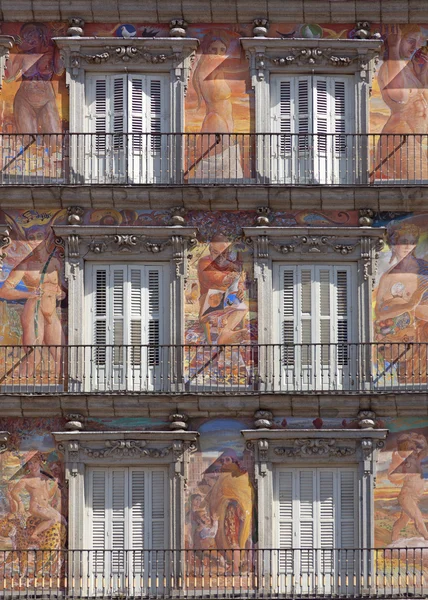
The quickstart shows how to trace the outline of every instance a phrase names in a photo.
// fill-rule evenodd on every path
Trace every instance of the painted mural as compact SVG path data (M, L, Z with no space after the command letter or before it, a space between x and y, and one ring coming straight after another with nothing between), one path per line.
M381 215L377 224L387 226L388 243L380 254L378 274L373 295L374 341L379 343L374 347L376 370L375 377L384 383L388 382L392 385L411 380L413 384L422 385L427 382L427 356L425 343L428 339L428 214L414 214L407 215Z
M192 24L188 29L188 36L198 38L201 42L194 62L186 97L185 123L188 145L184 175L186 180L195 181L221 177L228 179L245 180L251 177L252 138L247 135L254 130L254 93L250 85L248 63L240 47L239 38L252 36L252 25L243 23L235 25L221 24ZM372 24L371 31L381 35L384 45L377 67L370 103L370 131L374 134L369 143L372 161L371 179L427 179L427 174L428 130L427 104L428 96L428 55L424 46L428 31L427 24L391 25ZM3 133L60 133L68 130L68 93L66 89L64 66L51 38L66 35L66 25L62 23L1 23L1 33L14 36L15 44L6 68L4 84L0 96L0 121ZM40 138L35 149L33 138L9 138L3 146L2 162L10 176L19 176L22 171L39 176L59 177L64 149L60 138ZM354 25L281 23L270 25L269 37L294 38L352 38L355 33ZM167 37L167 24L94 24L85 25L84 35L130 39L136 37ZM400 134L422 134L411 138L403 138Z
M379 458L377 472L377 483L375 493L375 539L377 547L400 548L411 548L428 547L428 496L427 492L428 468L428 423L427 419L404 418L400 419L386 419L386 424L390 432Z
M20 590L24 577L30 580L44 569L49 569L54 576L62 573L62 560L57 553L42 553L32 552L22 555L19 560L12 550L57 550L67 546L67 505L68 499L66 483L64 478L63 457L55 444L50 432L64 429L65 420L59 419L19 419L8 418L0 420L0 430L7 430L10 434L7 451L0 454L0 548L3 552L2 576L10 579L13 589Z
M192 558L195 562L195 572L204 567L215 568L218 574L244 573L253 568L245 561L247 555L239 553L239 549L252 549L256 541L256 523L254 482L253 475L254 469L253 458L249 451L245 449L244 441L240 432L251 425L250 421L242 421L235 419L220 419L202 420L198 419L194 426L200 433L200 449L191 459L186 507L185 528L186 548L197 550Z
M198 243L189 257L189 268L185 294L185 343L190 346L185 356L187 384L189 388L210 382L223 385L246 385L253 379L256 355L250 346L257 342L257 290L253 275L253 254L251 245L245 239L242 228L254 224L257 213L253 211L188 211L187 224L199 230ZM0 345L9 347L0 353L0 385L6 386L23 384L60 386L64 384L66 362L63 347L66 340L67 324L67 283L64 276L64 248L53 232L53 226L67 223L66 210L16 210L0 211L0 221L10 228L12 242L4 251L0 277ZM99 209L84 212L83 224L105 226L164 225L170 223L171 213L167 209L158 211ZM270 215L273 226L332 226L339 225L358 226L358 215L356 211L303 211L294 212L278 211Z

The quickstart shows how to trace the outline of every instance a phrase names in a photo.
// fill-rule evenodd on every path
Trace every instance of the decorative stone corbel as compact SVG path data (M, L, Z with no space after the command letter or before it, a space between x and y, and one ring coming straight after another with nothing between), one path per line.
M3 79L7 61L9 60L11 48L14 46L15 41L13 37L5 35L0 35L0 90L2 87Z
M82 223L82 218L84 214L84 210L82 207L78 206L69 206L67 209L67 220L70 226L71 225L81 225Z
M358 413L358 425L360 429L373 429L376 424L376 416L375 412L368 410L363 410Z
M182 413L174 413L169 416L170 425L169 426L171 430L175 431L179 430L184 431L188 429L188 417L186 414Z
M83 29L85 25L85 21L81 18L77 17L72 17L68 19L69 26L67 32L67 36L72 37L79 37L83 35Z
M373 226L374 218L374 211L371 209L367 208L365 209L360 209L359 212L359 218L358 222L360 227L371 227Z
M188 25L188 24L185 20L181 19L172 19L169 24L170 28L170 32L169 33L170 37L181 38L187 37L186 36L186 32Z
M257 18L253 20L253 33L254 37L266 37L268 32L269 27L269 23L268 19L264 18Z
M1 252L2 249L8 247L11 243L10 230L8 227L4 227L0 226L0 268L2 264L7 255L3 252Z
M271 411L265 410L257 410L254 415L254 425L256 429L268 429L272 428L273 424L273 416Z
M8 432L4 431L0 431L0 454L8 450L8 442L10 435Z
M271 212L270 208L265 206L257 207L257 211L258 215L256 218L256 226L268 226L270 225L270 221L269 216Z
M80 431L83 429L83 425L84 417L80 414L76 413L66 414L67 422L65 425L65 429L69 431Z
M183 206L179 206L177 207L173 207L170 212L171 212L171 217L170 224L177 227L180 226L185 226L186 224L185 216L187 211L186 210Z

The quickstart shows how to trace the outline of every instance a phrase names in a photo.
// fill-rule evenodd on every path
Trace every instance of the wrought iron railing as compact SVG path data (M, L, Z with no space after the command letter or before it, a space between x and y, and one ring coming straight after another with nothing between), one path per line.
M214 550L202 548L186 550L0 550L0 592L3 598L66 598L84 600L94 598L237 598L426 598L428 594L427 568L428 564L428 548L327 549Z
M330 134L248 133L141 133L137 134L119 133L7 134L0 135L0 185L180 185L184 184L207 185L340 185L362 185L419 184L428 182L428 134L354 134L338 133Z
M428 381L428 343L389 343L282 344L200 345L162 345L0 346L0 394L78 394L86 392L108 394L134 393L143 394L238 394L377 393L426 392Z

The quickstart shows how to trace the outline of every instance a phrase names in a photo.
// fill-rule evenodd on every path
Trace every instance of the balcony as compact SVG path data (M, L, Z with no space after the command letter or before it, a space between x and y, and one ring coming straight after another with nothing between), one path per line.
M379 548L375 549L286 549L260 550L0 550L0 590L4 599L21 598L58 598L83 600L94 598L233 598L240 599L283 598L427 598L428 586L425 575L428 564L428 548Z
M88 186L194 185L201 186L223 185L250 186L258 185L315 186L346 186L419 185L428 183L428 134L299 134L277 133L243 134L152 133L130 134L123 133L4 134L0 136L0 184L14 186L61 185Z
M428 343L370 343L235 345L181 345L39 346L0 346L0 395L40 394L161 394L190 395L329 394L426 393L428 378Z

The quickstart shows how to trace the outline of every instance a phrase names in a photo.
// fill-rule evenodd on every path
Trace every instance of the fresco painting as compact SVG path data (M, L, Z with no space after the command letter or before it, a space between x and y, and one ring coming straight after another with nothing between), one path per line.
M245 448L240 431L251 426L250 421L246 422L235 419L212 419L197 422L193 425L200 433L200 449L191 459L187 496L185 526L186 548L201 551L195 553L195 572L204 567L216 568L218 574L229 574L246 572L253 567L245 561L238 549L251 549L256 542L255 519L255 502L254 483L252 479L253 467L252 455ZM211 560L216 564L210 565ZM218 552L205 552L209 550Z
M185 130L188 134L186 160L183 166L185 180L196 182L220 177L228 181L251 181L253 169L250 158L253 153L253 140L248 134L254 131L254 92L251 86L248 62L240 48L239 37L252 37L252 25L245 24L220 24L204 25L193 24L188 27L188 36L198 38L201 42L193 65L185 102ZM376 70L370 102L370 132L375 134L370 141L371 163L370 175L372 180L387 179L427 180L428 124L427 102L428 74L428 55L424 45L428 32L428 24L389 25L371 24L371 32L380 34L385 43ZM68 94L65 84L64 66L52 38L66 35L67 26L63 23L2 23L1 33L15 37L15 44L6 68L0 103L0 119L3 133L39 134L65 132L68 128ZM9 137L3 145L2 166L10 177L29 172L35 176L60 177L64 150L61 137L38 138L24 136ZM285 38L352 38L355 33L355 25L279 23L270 26L267 36ZM85 26L84 34L88 36L115 37L130 39L137 37L167 37L169 32L167 24L104 24L92 23ZM401 134L421 134L407 140ZM205 134L202 139L191 134ZM381 139L379 133L391 135Z
M387 228L388 242L380 256L378 274L373 294L374 341L379 343L374 349L375 376L384 382L388 381L392 385L409 380L411 373L415 384L422 385L427 382L427 354L425 344L428 340L428 215L415 213L411 215L399 216L392 219L389 215L380 216L377 225L384 224Z
M10 434L7 451L0 455L0 548L5 551L2 569L3 574L13 584L13 589L20 590L26 576L31 581L45 568L49 568L54 576L62 573L63 564L57 554L31 552L18 559L13 550L26 549L56 550L67 546L67 489L64 477L63 456L56 446L50 432L64 429L65 419L20 419L8 418L0 420L0 430L7 430Z

